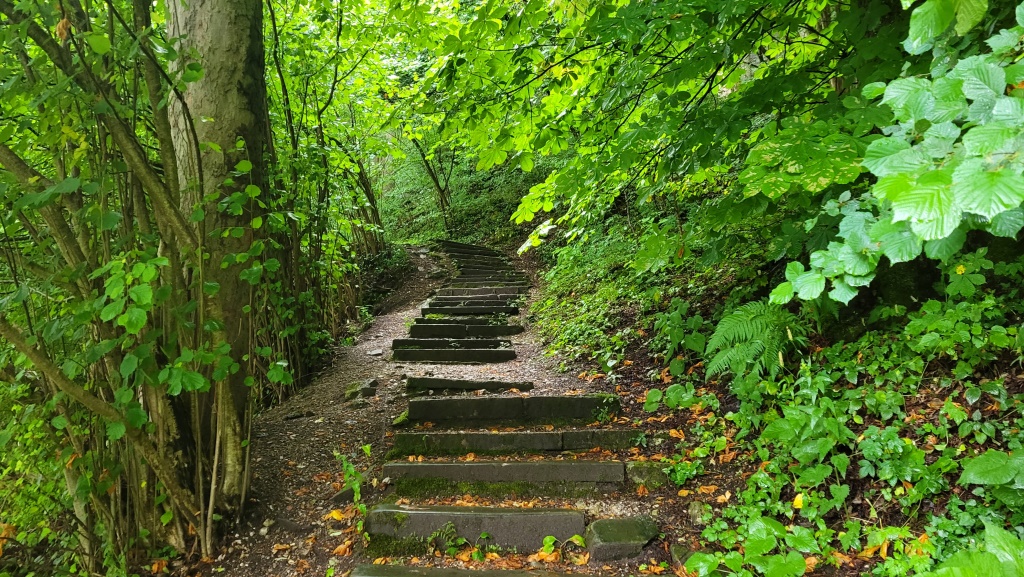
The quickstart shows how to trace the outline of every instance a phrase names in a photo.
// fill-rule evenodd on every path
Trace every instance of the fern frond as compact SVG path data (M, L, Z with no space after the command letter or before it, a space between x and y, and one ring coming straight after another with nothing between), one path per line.
M736 375L740 375L751 372L759 376L767 372L774 377L780 368L779 358L788 350L806 344L807 329L800 318L777 305L764 301L755 301L741 306L721 319L707 346L707 354L714 354L708 365L708 374L713 375L729 371Z

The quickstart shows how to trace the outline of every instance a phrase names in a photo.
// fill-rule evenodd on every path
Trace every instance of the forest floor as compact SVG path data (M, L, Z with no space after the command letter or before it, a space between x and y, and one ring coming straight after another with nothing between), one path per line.
M456 376L460 378L534 382L533 394L577 394L581 392L610 392L619 394L623 412L609 425L630 426L650 436L685 427L692 413L653 417L642 410L650 370L642 353L613 382L575 368L559 372L556 360L544 355L542 343L522 312L521 319L527 331L512 338L518 357L514 361L488 365L403 364L389 361L391 340L404 337L422 302L443 282L436 271L447 265L412 247L413 269L385 302L382 313L357 338L354 346L339 348L330 366L287 401L258 415L253 426L253 476L250 505L242 524L225 539L225 548L217 558L183 571L239 577L282 577L294 575L345 575L355 564L375 561L367 557L357 527L359 512L351 503L335 497L346 481L338 454L345 456L364 476L362 501L369 505L390 498L387 484L381 473L390 444L391 422L407 409L404 376ZM660 574L670 567L670 544L694 545L701 528L695 517L693 502L711 502L744 481L727 469L708 474L699 488L679 494L671 483L658 487L637 486L588 498L539 498L517 501L471 495L426 500L434 504L570 507L586 510L589 517L649 513L657 519L663 532L638 558L608 564L587 562L584 556L569 551L559 562L540 563L527 552L491 555L483 562L472 561L467 554L411 557L375 560L381 562L497 569L532 568L613 575ZM672 448L654 444L617 453L605 451L555 457L657 461ZM378 383L376 396L345 401L351 384L375 378ZM516 264L536 279L537 265L516 259Z

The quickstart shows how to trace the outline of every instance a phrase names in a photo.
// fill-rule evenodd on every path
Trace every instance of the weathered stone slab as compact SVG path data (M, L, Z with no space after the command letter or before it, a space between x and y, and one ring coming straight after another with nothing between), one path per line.
M644 547L660 533L656 522L649 516L606 519L593 521L586 529L585 540L592 561L606 561L631 558L640 555Z
M443 455L464 454L469 452L486 453L511 452L541 452L562 450L562 434L558 432L541 432L494 433L486 432L405 432L395 433L393 451L396 455Z
M620 409L619 400L615 395L586 395L584 396L539 396L524 398L524 412L521 418L528 420L561 419L575 419L592 421L600 417L609 417L618 413Z
M585 524L583 512L565 509L509 509L485 507L409 507L388 504L375 506L368 511L364 528L371 535L385 535L397 538L419 537L428 538L450 523L457 535L475 543L483 532L491 536L484 543L504 547L512 547L524 551L532 551L541 547L546 536L552 535L561 541L584 532Z
M632 448L637 433L631 430L600 429L579 431L550 431L490 432L437 431L397 433L394 438L393 455L430 455L439 456L470 453L537 453L568 450L581 451L598 447L616 450Z
M564 482L595 483L622 483L625 478L623 462L617 461L577 461L485 462L426 463L418 462L392 462L384 465L384 476L394 479L402 478L423 479L443 479L458 482L501 482L554 483Z
M478 398L430 398L412 399L409 403L409 421L418 421L444 422L449 421L495 421L509 419L518 419L523 413L523 399L519 397L482 397Z
M516 359L516 352L512 349L397 349L393 351L393 361L425 362L487 363L502 362Z
M448 568L426 567L415 567L396 565L360 565L351 570L350 577L569 577L570 574L545 571L495 570L472 570Z
M617 397L601 395L589 396L488 397L445 398L425 398L410 400L408 417L412 421L429 421L433 422L486 420L491 421L509 421L592 420L602 411L609 416L618 412L619 405Z
M433 314L462 315L495 315L500 314L517 315L520 309L515 306L464 306L442 307L427 306L420 309L423 316Z
M488 349L511 348L512 344L511 341L503 339L454 339L432 338L410 338L408 339L394 339L392 345L393 349Z
M563 432L563 450L586 450L598 447L611 450L627 449L634 446L637 435L636 431L625 429L594 429L590 430L571 430Z
M455 307L502 307L513 306L508 299L504 300L494 299L479 299L475 300L471 299L445 297L437 298L435 297L429 301L430 308L445 309Z
M532 382L509 382L490 380L483 381L479 380L466 380L423 377L408 377L406 384L407 389L412 390L457 390L468 391L477 390L500 391L512 389L527 391L535 388Z
M520 295L529 291L524 287L481 287L477 288L443 288L436 291L436 296L456 296L479 295L496 295L500 296L509 295Z
M492 280L478 280L454 279L448 286L448 288L493 288L497 287L502 288L517 288L525 290L529 288L529 283L523 280L517 280L513 281L501 280L496 281Z
M651 461L629 461L626 465L627 476L630 481L637 485L642 485L651 490L657 489L668 484L670 480L668 475L664 470L666 465L662 463Z
M435 296L430 299L431 306L448 306L455 305L488 306L494 305L501 306L508 306L511 301L517 301L521 299L521 295L516 294L510 295L499 295L494 294L490 295L456 296Z
M453 324L476 325L493 325L492 319L476 317L463 317L448 315L442 318L432 318L418 317L414 319L414 324Z
M523 327L514 325L484 325L450 324L432 323L434 324L415 324L410 327L410 337L421 339L426 338L449 338L456 339L509 336L523 332Z

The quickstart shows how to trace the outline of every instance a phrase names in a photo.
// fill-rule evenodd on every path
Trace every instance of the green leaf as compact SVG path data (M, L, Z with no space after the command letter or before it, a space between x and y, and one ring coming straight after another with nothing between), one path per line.
M108 322L118 316L122 311L127 300L122 298L112 302L103 307L100 312L100 317L103 322Z
M924 247L925 253L928 258L939 260L944 262L961 250L966 241L966 232L962 229L958 228L951 234L945 238L927 241Z
M862 95L866 98L871 100L885 93L886 83L882 82L874 82L864 86L862 90Z
M858 290L847 283L843 280L837 278L832 280L833 288L829 293L829 297L833 300L847 305L858 294Z
M135 372L139 364L139 360L135 355L129 354L122 359L119 370L123 379L127 381L129 376Z
M996 556L1002 564L1006 574L1024 575L1024 543L1006 530L986 520L984 535L986 551Z
M803 575L806 569L806 564L803 556L796 551L790 551L785 556L781 555L773 555L767 558L766 562L763 567L764 577L794 577Z
M874 191L892 203L894 221L909 221L913 231L925 240L932 240L946 237L953 232L960 223L962 216L955 204L955 199L950 186L951 177L944 171L934 171L925 174L915 181L910 181L901 177L883 178L874 186Z
M151 285L147 284L142 284L132 287L128 292L130 297L136 304L144 306L152 303L153 295L153 291Z
M809 271L796 278L792 283L792 288L797 291L797 296L803 300L810 300L818 297L824 291L826 278L819 271Z
M785 304L791 301L794 295L794 287L792 282L787 281L780 284L774 289L772 291L769 298L770 302L774 304Z
M50 422L53 427L58 430L64 430L69 424L67 419L62 415L58 415L53 417Z
M1024 179L1009 169L993 171L987 170L984 162L979 159L970 159L961 164L954 172L953 192L964 210L978 214L990 219L1003 212L1019 207L1024 200Z
M684 567L691 573L695 573L699 577L708 577L716 572L720 564L718 558L713 554L701 552L695 552L685 562Z
M146 324L147 320L147 315L145 310L135 306L131 306L125 313L118 318L117 324L124 327L130 334L138 334Z
M525 172L532 172L534 165L533 157L531 153L527 153L523 152L519 159L519 165L521 169Z
M981 21L988 9L988 0L957 0L956 5L956 33L962 36Z
M184 371L182 375L182 385L185 391L190 391L207 390L209 384L205 377L200 373L193 371Z
M107 435L109 440L114 441L120 440L126 433L126 427L124 423L120 422L111 422L107 424L106 429Z
M235 171L242 173L246 173L250 172L253 168L253 164L248 160L240 160L235 166Z
M934 39L948 29L955 16L954 4L952 0L929 0L915 9L911 16L908 38L904 42L904 49L911 54L921 54L931 48Z
M173 514L172 510L166 510L160 517L161 524L165 526L170 523L173 518Z
M995 216L991 221L986 228L992 235L1009 238L1015 238L1021 229L1024 228L1024 211L1019 206L1018 208L1003 212Z
M974 127L963 135L964 148L968 154L982 156L999 153L1011 152L1016 148L1015 141L1021 130L1020 126L1012 122L993 122L988 124Z
M901 173L914 172L921 168L931 165L931 161L922 151L912 148L909 143L902 139L889 137L875 140L868 146L861 164L878 177L883 177Z
M1011 467L1009 453L989 449L983 454L973 459L968 460L963 466L963 472L959 479L958 484L996 485L1009 483L1019 472L1016 467Z
M989 61L987 56L972 56L959 61L949 76L963 80L962 89L965 96L971 100L988 99L1003 95L1006 84L1006 74L1004 69L996 63Z
M104 55L110 52L112 47L111 42L106 35L98 32L85 34L85 39L91 50L99 55Z

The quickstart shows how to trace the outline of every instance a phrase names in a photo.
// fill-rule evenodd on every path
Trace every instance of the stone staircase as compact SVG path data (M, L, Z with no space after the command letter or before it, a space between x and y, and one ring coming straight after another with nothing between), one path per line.
M371 548L383 542L391 552L406 548L423 554L426 542L441 533L528 554L539 550L549 535L562 542L583 534L592 562L635 557L658 532L657 524L648 516L597 519L589 512L569 506L554 508L504 506L434 505L422 501L472 493L487 495L497 502L508 496L554 498L596 496L628 488L627 470L623 461L601 459L602 450L623 450L635 445L634 430L592 426L597 421L609 422L621 409L616 395L528 395L534 383L428 377L407 377L406 388L411 397L404 429L396 429L384 476L391 479L397 499L370 508L363 527L371 537ZM529 290L528 279L497 252L484 247L444 241L437 243L456 265L457 275L431 298L409 329L410 337L393 341L393 360L405 363L500 363L517 358L510 338L524 329L507 321L519 312L519 303ZM521 571L482 571L391 565L358 565L352 577L520 577Z

